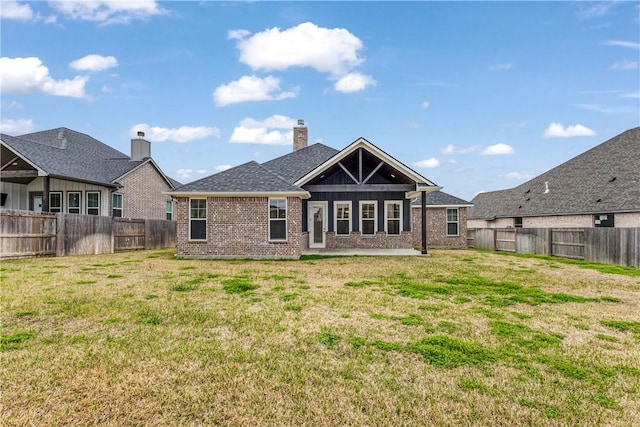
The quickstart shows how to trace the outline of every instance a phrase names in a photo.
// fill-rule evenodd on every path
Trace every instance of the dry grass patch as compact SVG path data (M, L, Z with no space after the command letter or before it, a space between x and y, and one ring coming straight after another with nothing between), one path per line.
M640 325L640 276L628 271L533 257L517 257L477 251L432 251L430 257L371 258L367 257L318 258L295 261L221 261L176 259L171 251L144 251L97 256L4 261L0 267L2 294L1 346L2 352L2 425L327 425L609 425L640 425Z

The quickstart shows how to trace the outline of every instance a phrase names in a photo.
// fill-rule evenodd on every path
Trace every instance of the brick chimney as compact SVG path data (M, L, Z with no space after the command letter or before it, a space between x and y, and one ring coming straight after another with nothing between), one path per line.
M144 139L145 133L141 131L137 131L137 138L131 139L131 160L136 161L140 161L145 159L151 157L150 148L150 142Z
M308 130L305 124L303 119L299 119L296 126L293 129L293 151L296 151L300 149L304 148L308 146Z

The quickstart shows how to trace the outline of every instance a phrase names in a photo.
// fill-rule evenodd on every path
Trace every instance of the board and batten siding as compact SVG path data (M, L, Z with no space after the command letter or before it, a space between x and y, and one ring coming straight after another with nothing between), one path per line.
M66 180L55 178L51 178L49 192L63 192L63 212L68 212L67 207L68 200L67 197L68 192L82 192L81 209L81 214L86 214L86 192L100 192L100 216L111 216L110 207L110 197L112 189L107 187L98 185ZM38 177L26 186L27 197L31 192L42 192L44 185L44 177ZM28 200L25 208L28 209Z

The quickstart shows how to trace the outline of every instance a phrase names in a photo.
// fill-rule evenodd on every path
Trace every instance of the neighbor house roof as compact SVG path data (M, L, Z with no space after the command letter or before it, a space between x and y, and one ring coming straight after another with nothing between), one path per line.
M242 196L259 194L270 195L287 195L303 197L309 197L309 193L297 186L290 183L281 176L264 166L254 161L251 161L235 167L209 176L177 188L171 191L171 195L187 195L191 197L199 195L208 196Z
M432 193L428 193L426 197L426 205L432 207L469 207L473 205L472 203L451 195L442 191L437 191ZM421 207L421 197L419 197L411 202L412 207Z
M88 135L63 127L14 137L2 134L0 139L9 149L25 159L29 164L38 169L40 174L114 187L118 186L117 179L147 162L151 162L172 188L178 183L165 176L158 166L150 158L139 161L134 161L128 156Z
M544 173L514 188L478 194L472 201L473 205L469 213L469 219L492 219L502 217L514 217L625 212L640 212L640 126L626 131L591 149Z

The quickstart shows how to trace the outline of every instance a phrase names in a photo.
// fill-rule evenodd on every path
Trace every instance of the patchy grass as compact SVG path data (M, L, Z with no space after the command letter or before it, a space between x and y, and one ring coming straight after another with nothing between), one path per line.
M425 425L581 425L640 425L640 321L640 277L631 271L562 260L475 251L431 251L429 257L308 257L300 261L198 260L175 258L173 251L140 251L97 256L2 261L0 342L3 371L1 382L2 426L106 425Z

